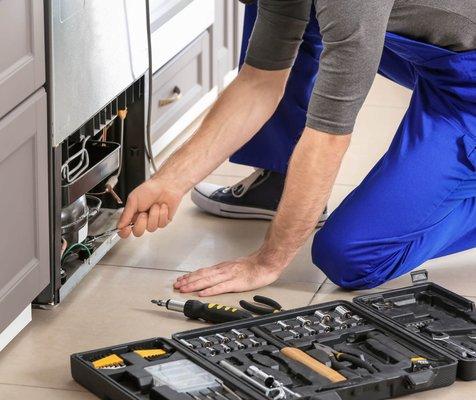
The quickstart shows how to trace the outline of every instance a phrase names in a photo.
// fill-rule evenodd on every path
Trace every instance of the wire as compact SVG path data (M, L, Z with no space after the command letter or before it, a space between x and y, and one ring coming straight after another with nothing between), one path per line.
M121 173L123 165L124 141L124 124L125 120L127 117L127 108L123 109L125 110L119 110L118 112L118 116L120 119L120 144L121 148L120 151L119 168L116 174L114 174L118 177L119 177Z
M86 148L86 144L90 137L86 136L83 141L81 148L77 153L67 159L63 164L61 168L61 172L64 179L69 183L70 183L80 177L83 172L89 167L89 154ZM71 169L70 168L69 164L78 157L81 157L77 165Z
M150 16L150 1L146 0L146 21L147 29L148 51L149 68L148 69L148 105L146 135L146 144L145 148L147 156L151 164L153 171L156 172L158 170L152 153L151 126L152 100L152 96L153 92L152 87L153 72L152 53L151 25Z
M86 251L88 254L88 258L91 257L91 253L92 255L90 248L85 245L82 243L76 243L74 244L73 244L66 249L61 258L61 262L63 262L67 256L71 254L74 249L79 247Z

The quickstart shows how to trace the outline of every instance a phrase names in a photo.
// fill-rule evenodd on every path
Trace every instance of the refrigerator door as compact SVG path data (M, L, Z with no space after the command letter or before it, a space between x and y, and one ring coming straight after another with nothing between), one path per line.
M51 127L54 147L60 143L121 92L146 72L148 67L147 34L147 25L145 0L52 0L49 4L50 9L48 14L49 22L49 87L51 107Z

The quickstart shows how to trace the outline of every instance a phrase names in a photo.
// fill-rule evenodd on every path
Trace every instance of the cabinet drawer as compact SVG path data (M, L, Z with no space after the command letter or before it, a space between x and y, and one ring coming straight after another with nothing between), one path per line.
M0 118L32 94L45 82L44 33L43 2L35 0L0 0L0 53Z
M18 316L47 285L49 281L49 235L48 212L48 159L46 93L41 89L0 120L0 186L3 190L0 199L0 219L2 226L0 233L0 254L2 258L2 265L0 269L0 332Z
M153 72L157 71L161 68L187 46L195 40L201 33L209 28L215 22L215 2L211 0L151 0L150 7L151 20L153 63Z
M209 36L208 32L205 32L182 52L154 75L152 85L153 85L152 108L151 120L152 124L151 129L154 142L168 130L182 115L186 111L198 100L210 90L210 71L209 67L210 59L210 51Z

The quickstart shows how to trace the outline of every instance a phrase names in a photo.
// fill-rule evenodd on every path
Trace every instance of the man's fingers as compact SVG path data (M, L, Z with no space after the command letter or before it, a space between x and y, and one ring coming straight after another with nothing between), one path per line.
M135 214L137 213L137 199L135 195L130 195L127 200L126 204L117 225L117 228L121 229L126 227L131 224Z
M147 226L147 222L148 218L147 217L147 213L144 212L139 214L136 220L132 229L134 236L138 237L143 235L145 231Z
M153 204L148 213L147 230L149 232L154 232L159 227L160 209L161 207L157 204Z
M195 292L204 289L212 287L222 282L227 280L227 277L222 274L217 275L209 276L206 277L185 285L180 288L180 292L185 293Z
M122 239L125 239L129 237L132 231L131 227L130 226L126 226L126 227L119 231L118 234Z
M183 286L203 278L207 275L206 274L205 269L201 270L198 270L191 273L185 275L179 278L174 285L175 288L178 289Z
M119 230L119 235L121 238L125 238L129 237L132 232L132 227L135 223L140 214L141 213L135 213L132 218L131 223L124 228L120 231Z
M202 268L189 274L187 274L178 279L174 286L177 289L185 285L210 276L221 274L218 270L221 264L206 268Z
M189 279L188 278L191 274L192 273L187 273L177 278L176 281L173 286L174 286L175 289L177 289L181 286L182 282L184 282L185 279Z
M166 204L162 204L160 207L159 218L158 227L163 228L167 225L169 221L168 218L168 207Z
M212 296L227 293L233 292L233 281L229 280L217 284L209 288L207 288L198 292L199 297Z

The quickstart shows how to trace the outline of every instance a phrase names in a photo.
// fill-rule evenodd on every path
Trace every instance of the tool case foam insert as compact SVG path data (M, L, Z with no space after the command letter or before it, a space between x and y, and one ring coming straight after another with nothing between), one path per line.
M301 398L305 400L375 400L395 397L451 385L458 375L467 380L476 378L476 358L471 356L471 350L476 348L476 314L472 302L435 284L425 283L405 288L357 297L354 302L336 301L239 321L212 326L176 334L170 339L157 338L71 355L71 366L74 379L101 398L109 400L224 400L281 398L286 399ZM339 373L345 380L334 382L285 355L283 347L298 348ZM171 383L157 375L155 369L171 370L174 362L187 363ZM286 388L264 394L265 379L252 373L249 366L256 366L260 372L274 377L267 388ZM223 362L251 376L262 387L257 387L224 367ZM115 354L122 361L107 368L96 368L98 361ZM194 386L191 365L198 368L193 374L202 376L201 382L208 382L209 387ZM140 356L137 350L164 349L151 357ZM339 305L351 312L345 316L336 312ZM332 317L324 323L321 316L328 314ZM449 335L449 339L442 340L442 333ZM464 355L458 344L468 350ZM229 389L235 392L239 397L229 394ZM432 336L435 332L439 335L437 340ZM206 371L211 375L199 375ZM335 353L326 353L330 348Z

